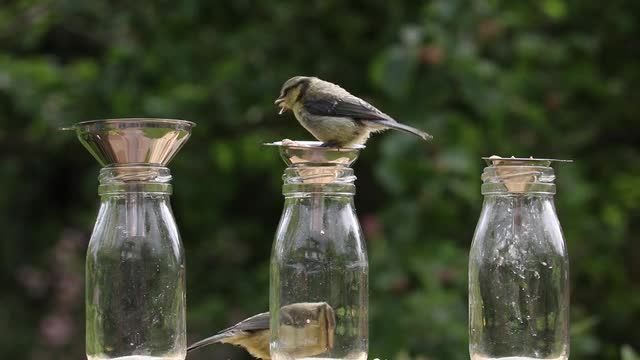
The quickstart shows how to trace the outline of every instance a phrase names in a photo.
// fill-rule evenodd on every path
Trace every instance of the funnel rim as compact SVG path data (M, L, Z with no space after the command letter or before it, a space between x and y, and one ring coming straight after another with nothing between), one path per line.
M344 152L356 150L363 150L367 146L359 144L355 144L350 146L340 147L328 147L322 146L323 142L319 141L296 141L289 143L283 141L279 141L268 143L263 143L264 146L276 146L284 148L297 149L310 149L330 151Z
M568 159L564 159L542 158L538 158L530 157L526 158L520 157L502 157L492 156L490 157L482 157L483 160L491 160L491 161L495 160L502 161L500 160L521 161L526 161L531 162L540 161L561 162L573 162L573 160Z
M572 163L574 160L565 159L543 158L536 158L532 156L527 158L523 157L503 157L495 155L488 157L481 157L486 162L487 166L500 166L504 167L509 166L534 166L536 165L549 167L554 163ZM519 163L522 165L514 164L500 164L496 162L510 162Z
M104 124L106 125L118 123L163 123L177 125L182 125L186 127L195 127L196 123L186 120L179 119L161 118L110 118L106 119L97 119L84 121L77 123L73 126L74 128L95 125L100 125Z

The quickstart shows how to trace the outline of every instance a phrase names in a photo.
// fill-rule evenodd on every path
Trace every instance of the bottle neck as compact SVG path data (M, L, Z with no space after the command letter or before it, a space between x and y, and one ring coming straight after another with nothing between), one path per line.
M553 168L546 166L528 165L493 165L485 168L482 175L482 194L486 196L536 196L553 197L556 191L556 188L554 183L555 177Z
M172 177L168 168L160 166L144 164L136 165L131 165L109 166L101 169L99 177L99 194L104 197L133 193L145 193L161 195L170 195L172 192L172 187L170 183Z
M353 169L342 166L319 164L317 165L293 166L286 169L283 176L283 195L287 198L318 196L351 197L355 194L355 183L356 177L354 174Z

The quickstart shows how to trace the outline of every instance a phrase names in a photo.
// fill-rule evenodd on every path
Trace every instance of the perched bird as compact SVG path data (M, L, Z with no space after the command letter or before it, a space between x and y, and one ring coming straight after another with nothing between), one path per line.
M323 142L323 146L346 147L357 144L364 144L372 133L383 131L387 129L401 130L420 137L425 140L431 139L432 136L418 129L399 123L388 115L380 111L365 101L353 95L338 85L314 77L296 76L286 81L282 86L279 97L274 102L280 107L279 115L290 109L303 127L319 140Z
M316 303L296 303L284 306L280 310L280 330L281 350L291 356L300 357L309 357L324 353L333 347L335 324L335 316L333 308L324 302ZM189 352L214 343L227 343L243 347L253 356L259 359L270 360L270 314L266 312L248 318L233 326L219 332L215 335L190 345L186 350Z

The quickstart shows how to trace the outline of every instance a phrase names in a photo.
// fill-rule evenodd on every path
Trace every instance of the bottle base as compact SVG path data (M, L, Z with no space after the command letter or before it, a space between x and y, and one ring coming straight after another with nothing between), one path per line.
M274 354L272 357L272 360L329 360L367 360L367 353L363 352L356 355L349 355L345 357L336 358L334 357L290 357L292 356Z
M487 357L487 356L475 354L471 356L471 360L568 360L568 356L562 356L554 358L544 358L522 357L518 356L512 357Z
M134 355L119 357L109 357L104 355L92 356L87 355L87 360L184 360L186 356L177 355L161 356Z

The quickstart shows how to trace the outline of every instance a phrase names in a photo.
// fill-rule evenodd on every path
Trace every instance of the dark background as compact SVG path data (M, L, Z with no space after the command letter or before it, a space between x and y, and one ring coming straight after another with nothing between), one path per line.
M574 164L557 166L557 208L567 240L572 265L572 359L637 359L631 348L640 349L640 45L640 1L539 0L535 1L437 0L427 1L245 1L142 1L22 0L0 2L0 221L2 232L0 260L0 357L7 359L81 359L84 355L84 254L98 207L97 180L99 166L72 135L56 129L87 119L126 117L168 117L197 121L193 136L170 165L174 178L173 206L186 250L188 274L188 325L190 342L268 307L268 264L272 238L282 209L281 178L284 166L275 150L260 143L286 138L311 139L290 114L278 117L273 102L283 81L294 75L313 75L339 83L401 121L428 130L436 139L429 144L397 132L375 135L355 166L358 190L356 204L370 254L371 358L467 360L467 253L482 203L480 192L481 157L494 154L576 159ZM193 359L247 358L241 350L224 344L200 351Z

